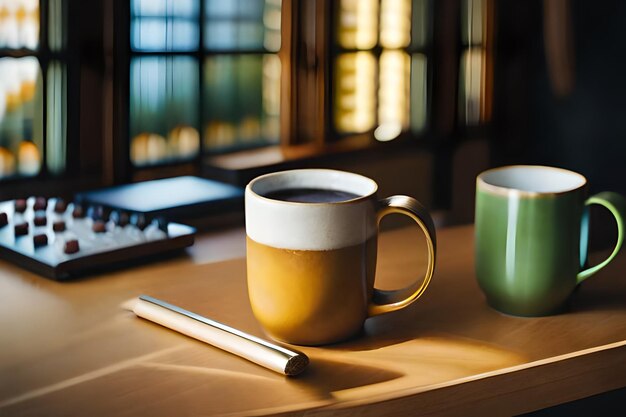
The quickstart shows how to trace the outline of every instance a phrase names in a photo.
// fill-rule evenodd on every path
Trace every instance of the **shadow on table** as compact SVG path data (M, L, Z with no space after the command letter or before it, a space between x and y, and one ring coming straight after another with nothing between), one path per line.
M363 401L408 390L417 390L449 383L521 364L528 359L514 352L481 342L440 334L431 333L414 339L398 340L394 343L387 339L376 348L374 340L366 341L367 348L359 350L359 343L363 343L362 339L328 348L308 348L307 352L311 359L311 370L298 378L296 383L328 391L335 398L342 401L353 400Z

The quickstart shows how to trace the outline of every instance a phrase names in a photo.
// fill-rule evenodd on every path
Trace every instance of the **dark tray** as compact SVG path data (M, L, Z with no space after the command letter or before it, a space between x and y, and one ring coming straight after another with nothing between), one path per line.
M154 220L143 230L130 223L123 227L114 225L110 220L106 224L106 233L96 233L92 231L93 218L74 218L72 214L73 205L69 204L64 213L54 213L55 199L49 199L46 211L37 211L38 215L45 215L48 223L43 226L34 226L35 212L33 208L35 198L28 198L27 208L24 213L14 213L15 200L0 203L0 213L7 213L8 224L0 227L0 256L21 266L49 278L61 280L83 275L103 267L109 267L167 252L184 248L193 244L195 235L195 228L181 224ZM71 254L64 253L64 242L71 239L77 239L79 243L79 251ZM15 236L15 223L28 223L28 233L22 236ZM48 243L36 248L33 237L39 234L46 234ZM52 227L53 221L63 220L66 224L66 231L55 232Z
M232 185L193 176L183 176L179 177L147 181L110 187L81 193L75 196L76 201L86 204L102 206L106 209L115 209L144 214L149 218L164 217L172 221L188 223L194 219L231 212L239 211L243 212L243 189Z

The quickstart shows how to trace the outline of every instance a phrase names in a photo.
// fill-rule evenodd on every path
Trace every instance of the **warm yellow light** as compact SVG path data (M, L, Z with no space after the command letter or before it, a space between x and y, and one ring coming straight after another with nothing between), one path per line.
M41 86L40 80L41 76L38 60L34 57L26 57L18 58L6 57L0 59L0 131L5 133L3 144L9 153L14 152L10 156L4 151L0 176L14 175L16 172L23 176L32 176L38 174L41 168L40 139L35 142L24 140L33 136L41 138L42 133L40 104L32 102ZM0 140L3 135L0 132Z
M264 41L264 48L268 51L275 52L280 50L281 44L281 0L275 0L271 1L266 1L263 17L263 23L265 28Z
M169 154L179 158L189 158L198 154L200 146L200 136L198 131L194 128L190 126L178 126L171 130L168 136Z
M134 164L139 166L162 162L166 159L168 152L167 140L163 136L153 133L141 133L133 138L131 142L131 159Z
M10 112L16 110L22 103L21 84L22 82L20 74L20 63L21 59L7 57L5 58L0 58L0 84L4 92L4 108Z
M380 131L376 138L380 140L390 140L400 135L394 133L399 127L400 131L408 126L409 116L410 74L410 58L408 54L399 50L385 50L380 57L380 71L378 97L378 120Z
M19 143L18 152L18 173L25 176L33 176L38 174L41 168L41 156L38 148L32 141L23 141Z
M374 137L379 141L383 142L392 140L396 138L401 134L402 130L402 125L398 123L389 122L391 123L385 123L381 124L375 129L374 133Z
M281 44L282 39L281 38L280 31L271 31L267 30L265 33L264 42L264 47L267 51L276 52L280 50Z
M377 44L378 20L378 0L342 0L339 7L338 31L338 42L340 46L349 49L371 49Z
M259 118L255 116L247 116L242 119L239 123L237 136L243 142L256 140L260 139L261 135L261 124Z
M410 45L411 23L411 0L382 0L381 4L380 23L380 44L385 48L402 48Z
M11 151L3 147L0 147L0 178L7 177L14 175L15 171L15 158Z
M463 94L462 107L466 123L470 125L479 123L481 115L481 99L483 95L483 52L482 48L470 48L464 52L461 63L461 90Z
M276 8L266 8L264 12L263 21L266 28L269 29L279 31L281 28L281 14L280 5Z
M342 132L364 132L373 128L375 120L376 93L375 89L376 81L376 60L370 52L343 53L338 57L336 63L336 92L335 103L336 109L335 120L337 129ZM343 83L344 78L349 80Z
M206 124L205 130L204 141L206 149L214 149L229 146L234 144L236 137L236 129L233 124L225 121L214 120Z

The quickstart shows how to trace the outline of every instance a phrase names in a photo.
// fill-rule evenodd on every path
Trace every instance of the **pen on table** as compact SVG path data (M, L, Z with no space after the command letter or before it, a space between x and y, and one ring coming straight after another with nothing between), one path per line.
M304 353L289 349L246 333L161 300L145 295L140 295L129 308L138 316L219 348L277 372L289 376L298 375L308 366L309 359Z

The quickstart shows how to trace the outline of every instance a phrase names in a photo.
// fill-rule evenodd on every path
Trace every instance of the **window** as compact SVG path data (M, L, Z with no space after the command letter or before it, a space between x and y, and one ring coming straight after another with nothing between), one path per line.
M281 63L277 53L281 46L281 0L132 0L130 4L130 28L129 115L130 161L136 167L182 162L199 159L203 154L219 153L277 143L279 139L280 115L280 79Z
M38 0L10 0L0 3L0 180L61 174L66 170L66 120L65 111L66 89L65 34L63 30L64 5L62 0L50 0L41 8ZM47 21L48 33L41 33L41 20Z
M429 84L428 79L430 32L431 23L429 17L429 0L342 0L337 2L334 64L332 118L335 132L340 136L349 134L373 131L376 139L380 141L390 141L405 131L418 135L426 129L428 121Z
M461 39L462 51L460 59L459 78L459 120L469 126L475 126L486 122L491 118L492 62L491 49L492 45L493 15L493 5L491 0L461 0Z
M432 59L432 4L430 0L386 0L288 1L283 4L281 0L183 0L132 0L130 8L129 118L130 160L134 168L201 160L204 155L225 153L279 143L322 142L363 133L388 142L402 134L421 136L429 129ZM291 27L281 31L283 21Z

